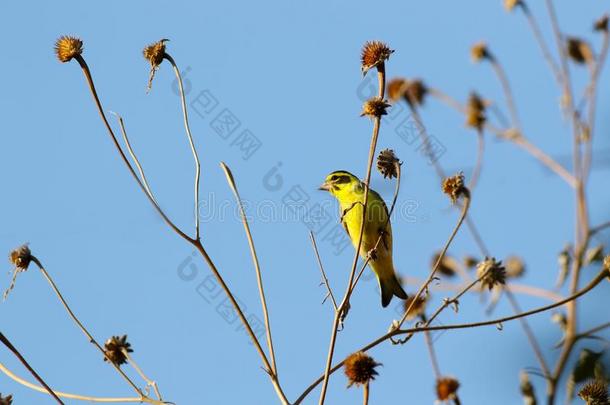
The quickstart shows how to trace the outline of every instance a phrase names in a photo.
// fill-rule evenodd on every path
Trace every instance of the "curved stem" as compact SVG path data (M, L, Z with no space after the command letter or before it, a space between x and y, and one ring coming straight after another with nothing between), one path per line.
M167 403L144 397L145 398L139 397L101 397L89 396L67 393L58 391L54 391L54 394L61 398L100 403L147 403L157 405L164 405ZM47 389L31 383L24 379L16 375L0 362L0 371L10 378L14 381L28 388L41 393L48 393ZM64 403L60 399L60 403Z
M199 158L194 143L193 137L190 128L184 91L183 84L180 72L173 58L165 52L164 57L172 66L179 85L179 91L181 99L181 106L182 108L184 125L195 163L195 167L196 171L194 188L195 214L195 218L196 234L195 239L199 239L200 235L199 204L200 172L201 172Z
M253 239L246 215L234 178L230 169L225 163L221 162L221 166L225 174L230 187L236 199L239 208L240 214L248 241L250 251L256 273L260 299L262 307L267 336L268 349L272 362L272 371L274 376L278 378L276 361L269 318L267 304L263 284L260 266Z
M526 17L536 40L539 45L542 52L544 58L547 62L558 84L562 83L561 73L546 44L543 37L539 26L534 16L529 9L525 5L521 7Z
M370 381L368 381L364 384L363 389L363 405L368 405L369 401L370 389Z
M129 377L125 374L123 370L106 355L106 352L85 327L69 306L54 282L37 257L31 255L31 260L35 263L53 290L70 317L88 339L90 343L94 345L102 354L108 362L119 374L141 397L145 397L141 391Z
M158 400L162 402L162 397L159 390L158 385L156 382L148 378L126 349L122 347L121 351L129 363L146 383L148 387L149 386L153 387Z
M192 238L187 235L174 224L166 215L160 207L155 201L147 192L145 186L139 178L128 159L121 147L107 119L100 101L87 63L81 55L74 56L78 62L82 70L85 77L99 114L113 142L123 161L126 165L129 171L155 208L156 210L171 229L183 238L192 242Z
M326 286L327 294L326 298L330 297L334 310L337 311L338 309L337 303L334 296L324 269L318 249L314 234L311 230L309 234L312 245L317 261L322 277L322 283Z
M475 166L470 181L468 185L468 189L472 192L476 186L481 172L483 160L485 146L484 139L484 135L482 129L477 132L477 154Z
M520 133L522 129L520 121L518 115L517 110L512 91L507 75L502 66L495 57L490 60L492 66L501 85L506 98L506 102L511 116L512 126L516 128Z

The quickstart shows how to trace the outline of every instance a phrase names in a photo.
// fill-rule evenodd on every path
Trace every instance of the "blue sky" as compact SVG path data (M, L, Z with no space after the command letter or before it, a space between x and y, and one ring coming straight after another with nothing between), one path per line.
M6 252L28 241L86 325L101 342L111 335L128 333L135 359L159 385L166 399L179 404L270 404L275 395L243 330L223 315L223 297L214 293L207 268L187 244L164 226L120 161L100 121L77 63L59 64L52 51L54 40L63 33L80 36L105 108L120 113L162 207L184 229L192 229L192 163L168 64L161 66L150 94L145 94L149 67L141 55L143 45L169 37L168 50L185 74L189 103L204 96L216 106L210 113L191 112L192 127L202 162L202 197L209 203L202 227L203 242L248 314L260 318L262 314L245 236L219 162L224 160L232 169L252 219L252 229L263 269L281 380L289 399L295 399L323 370L332 319L331 307L320 303L324 295L305 224L293 218L269 218L268 212L279 213L291 192L306 197L308 208L320 204L333 218L319 236L320 252L337 295L343 292L353 253L351 247L338 251L324 236L337 225L336 207L328 195L315 190L328 172L343 168L363 177L372 124L359 116L364 91L359 63L360 48L366 40L382 39L396 50L387 66L388 76L418 77L463 101L472 89L501 103L504 95L489 66L471 64L468 50L475 41L486 40L508 72L528 138L569 167L572 139L558 109L559 93L521 14L507 15L500 1L387 1L382 7L369 2L109 2L3 2L0 6L0 31L7 47L0 72L3 130L0 165L5 192L0 213L0 245ZM556 255L573 236L573 197L568 186L523 152L486 134L487 148L481 180L473 198L472 216L494 256L521 255L528 265L522 282L551 287L557 274ZM10 337L53 388L87 395L126 396L132 393L68 319L40 274L34 268L19 277L16 289L0 307L3 333ZM399 214L394 220L395 264L402 275L426 277L431 254L442 247L458 217L439 189L439 180L418 149L396 135L398 120L387 117L382 125L379 148L391 147L405 163ZM462 403L518 404L518 371L537 364L518 323L509 323L500 331L493 327L444 333L435 337L442 372L460 379ZM371 354L384 365L371 390L371 403L432 403L434 378L422 336L404 346L380 345ZM383 333L397 315L393 305L382 310L374 281L367 281L355 293L346 327L339 335L336 356L338 360ZM476 151L476 135L465 127L463 117L431 99L422 112L429 131L447 148L440 161L448 171L472 171ZM609 220L608 163L608 92L600 91L595 149L598 153L589 188L592 223ZM599 2L555 2L565 32L589 37L597 50L600 42L590 31L592 22L608 9ZM551 364L559 353L551 348L561 335L547 313L530 319ZM459 314L448 311L439 318L443 324L486 318L478 296L463 299ZM584 300L581 327L586 328L608 319L599 309L608 285ZM359 402L360 389L347 389L343 373L333 375L327 404ZM16 403L53 403L0 375L0 393L13 392ZM449 251L453 255L478 254L471 235L463 228ZM234 133L215 133L213 119L224 112L240 122ZM248 157L237 139L246 131L260 141L261 147ZM390 200L393 184L374 172L372 186ZM533 4L549 43L554 46L543 8ZM27 373L3 350L1 361L24 377ZM586 69L572 67L576 85L586 84ZM519 296L523 308L545 304L542 300ZM494 314L512 313L503 301ZM589 279L597 269L586 268L582 279ZM184 272L191 263L196 271L191 279ZM608 88L608 76L603 75L600 87ZM436 307L445 293L434 293ZM317 390L306 403L317 403ZM540 394L544 385L534 378Z

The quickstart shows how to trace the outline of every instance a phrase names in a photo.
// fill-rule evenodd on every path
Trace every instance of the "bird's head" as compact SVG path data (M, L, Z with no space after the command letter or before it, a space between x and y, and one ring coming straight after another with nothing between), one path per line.
M337 198L341 199L342 196L353 193L355 191L362 189L362 183L356 176L346 171L336 171L331 173L326 177L324 183L318 189L327 191Z

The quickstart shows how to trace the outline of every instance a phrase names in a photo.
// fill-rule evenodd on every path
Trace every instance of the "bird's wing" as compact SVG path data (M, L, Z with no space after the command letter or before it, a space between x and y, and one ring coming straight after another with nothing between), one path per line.
M368 191L374 196L376 201L379 201L383 208L386 214L383 220L388 222L384 233L384 224L380 225L379 230L379 234L383 233L382 240L383 244L386 249L391 251L392 247L392 237L391 224L389 220L389 211L387 206L385 202L381 196L373 190Z

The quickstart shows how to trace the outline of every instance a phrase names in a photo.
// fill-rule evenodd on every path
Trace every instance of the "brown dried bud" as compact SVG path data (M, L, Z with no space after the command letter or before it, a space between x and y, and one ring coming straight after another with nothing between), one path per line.
M355 384L357 386L368 383L370 380L374 380L378 374L375 368L381 364L374 361L374 359L362 351L351 354L344 360L344 372L348 379L348 388Z
M165 42L170 41L167 39L162 39L154 43L147 46L143 49L143 55L145 59L149 61L151 67L148 85L148 89L150 90L155 73L158 68L162 62L166 55L165 50L166 49Z
M10 254L9 259L14 266L15 266L17 270L22 271L26 271L32 259L31 252L27 244L25 244L13 250Z
M466 107L466 125L470 127L474 128L478 130L482 130L486 121L485 107L485 103L483 99L475 92L471 92Z
M380 152L377 159L377 167L380 172L384 178L390 177L389 178L397 177L400 169L401 163L394 153L394 151L390 149L385 149Z
M588 43L581 39L573 37L569 37L567 40L567 52L570 58L575 62L581 64L588 64L594 62L594 57L593 52L591 48Z
M578 394L580 398L586 401L587 405L610 405L608 394L608 387L605 382L600 380L596 380L585 384Z
M406 89L408 84L407 80L403 78L393 78L388 82L387 87L387 94L389 99L393 102L399 101L401 99L405 96Z
M361 53L361 68L363 75L367 73L372 68L380 66L384 64L385 60L389 59L390 55L395 51L389 48L385 43L378 41L367 41L364 46Z
M508 256L504 261L504 265L506 269L506 274L508 278L516 278L520 277L524 274L525 270L525 265L523 261L520 257L514 256Z
M9 395L5 397L0 394L0 405L12 405L12 401L13 399L12 395Z
M403 302L404 308L404 312L409 311L405 319L408 321L410 321L416 318L425 314L426 304L429 296L420 294L415 300L416 294L410 296ZM414 301L414 303L410 311L409 308Z
M445 178L442 183L442 191L451 198L452 203L456 203L461 195L467 195L468 191L464 184L464 176L461 172L453 176Z
M113 336L106 341L104 346L105 350L105 356L104 361L110 361L116 365L119 366L127 362L127 353L134 352L131 348L131 344L127 342L127 335L123 335L122 337L117 336Z
M479 262L480 261L476 258L472 256L464 256L462 261L466 267L470 269L475 267Z
M517 6L524 6L524 3L520 0L504 0L504 7L506 10L506 11L510 12Z
M56 41L55 46L55 52L58 59L63 63L68 62L78 55L81 55L83 50L83 42L79 38L70 36L62 36Z
M493 57L488 48L486 42L479 42L471 47L471 57L472 61L476 63L480 62L484 60L493 60Z
M440 401L445 401L456 398L458 389L460 385L458 380L454 378L448 377L442 377L436 380L436 387L437 399Z
M506 270L502 265L502 261L496 261L495 258L487 258L477 265L477 277L481 279L481 283L483 287L487 287L490 291L494 286L501 284L504 285L506 281Z
M387 115L386 109L391 106L387 102L387 101L379 97L373 97L364 103L362 112L361 112L360 116L379 117L384 116L382 115Z
M586 251L584 259L584 264L587 265L594 263L599 263L603 262L604 258L603 245L600 244L600 245L590 248Z
M441 260L437 271L442 274L449 277L456 276L454 275L458 272L459 264L457 260L447 254L445 254ZM430 264L433 269L440 256L440 252L436 252L432 257Z
M607 255L604 259L603 264L603 268L607 269L605 270L610 270L610 255Z
M609 18L608 14L605 14L594 23L593 30L599 32L607 32L608 30L608 22Z
M520 390L524 400L524 405L536 405L537 401L536 400L534 388L530 381L529 376L526 372L522 371L520 374Z

